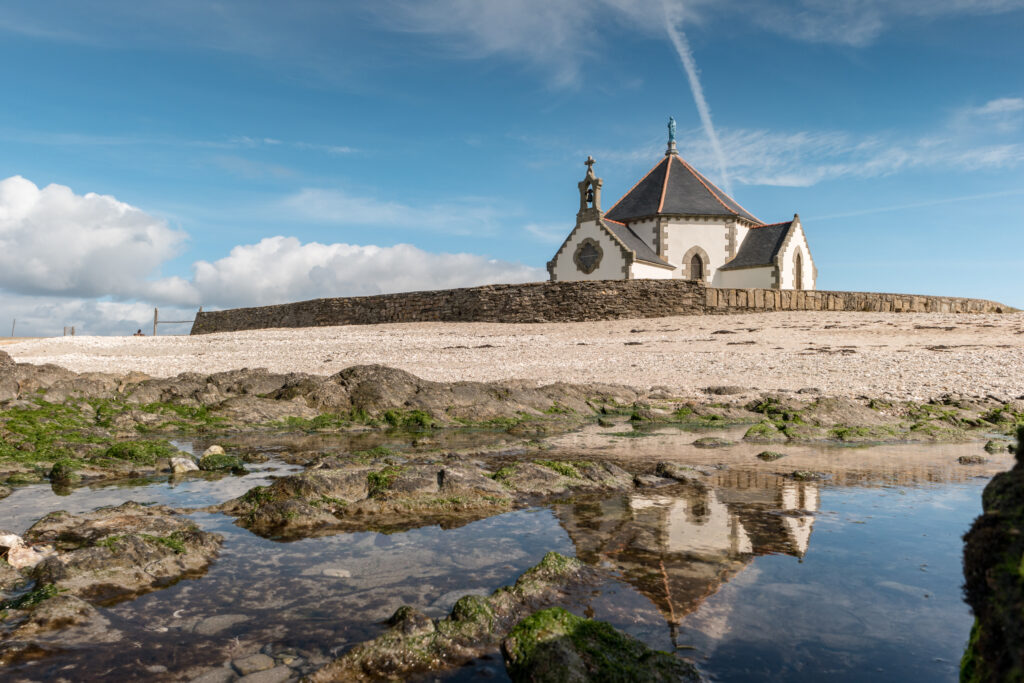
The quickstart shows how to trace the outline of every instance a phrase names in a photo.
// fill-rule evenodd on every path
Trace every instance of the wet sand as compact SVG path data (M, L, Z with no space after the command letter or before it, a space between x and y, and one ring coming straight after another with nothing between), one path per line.
M211 372L248 367L264 367L274 371L331 374L354 364L378 363L397 367L433 381L520 379L533 382L607 382L643 388L662 387L680 396L699 396L708 386L735 385L756 391L814 388L831 395L925 400L948 393L1011 399L1024 393L1024 314L987 315L796 312L716 316L695 316L579 323L511 324L471 323L425 323L253 331L196 336L134 337L65 337L25 341L3 346L19 362L53 363L75 371L142 372L155 376L172 376L185 371Z

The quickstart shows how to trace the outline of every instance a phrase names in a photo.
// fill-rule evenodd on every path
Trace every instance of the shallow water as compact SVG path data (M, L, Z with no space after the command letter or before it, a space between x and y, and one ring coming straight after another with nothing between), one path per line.
M429 526L396 533L340 533L285 543L257 537L218 513L192 512L195 522L226 537L221 555L204 576L99 610L112 621L109 642L91 642L46 658L9 667L14 678L133 679L176 680L259 649L295 651L298 671L307 672L384 629L382 621L404 603L441 617L463 593L484 594L509 583L552 549L608 570L610 579L572 607L573 611L604 619L660 649L679 648L715 680L953 680L972 619L960 596L960 537L980 510L980 493L991 474L1010 465L1009 456L997 456L987 465L958 466L956 456L980 451L979 445L848 448L783 448L789 457L767 464L752 458L761 448L696 449L692 433L671 431L652 437L625 440L591 430L553 440L554 453L639 462L661 458L700 465L728 465L710 472L707 488L681 485L600 496L581 496L452 527ZM57 497L46 485L23 487L0 503L0 526L20 532L51 509L82 511L131 499L195 508L227 500L296 468L273 458L243 477L157 481L134 487L100 486ZM445 678L505 677L499 657L473 663ZM778 475L799 468L830 473L825 482L796 481Z

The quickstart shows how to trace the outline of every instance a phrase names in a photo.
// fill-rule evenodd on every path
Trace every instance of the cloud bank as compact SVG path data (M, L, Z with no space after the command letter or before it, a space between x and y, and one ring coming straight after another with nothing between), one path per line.
M196 261L190 278L160 276L160 266L179 254L187 235L144 211L109 196L94 194L77 195L67 186L52 184L41 189L29 180L16 176L0 181L0 323L18 318L17 334L55 336L64 325L76 325L78 333L127 334L151 321L153 305L159 305L167 318L188 319L198 305L214 308L263 305L328 296L346 296L542 280L547 274L541 269L471 254L431 253L405 243L392 246L304 243L293 237L276 236L233 248L227 256L213 261ZM335 194L336 209L343 209L343 199Z

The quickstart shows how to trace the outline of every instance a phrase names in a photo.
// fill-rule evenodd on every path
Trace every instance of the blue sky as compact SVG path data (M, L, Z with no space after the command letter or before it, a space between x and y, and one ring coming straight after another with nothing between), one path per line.
M18 334L58 334L64 324L92 333L124 333L144 324L156 304L169 315L186 316L196 307L252 305L316 297L545 279L544 265L573 225L585 156L594 155L608 206L661 158L668 115L678 119L680 152L760 218L771 223L801 213L824 289L891 291L985 297L1024 307L1022 214L1024 206L1024 0L715 1L601 0L586 3L379 0L375 2L99 2L0 3L0 75L7 98L0 112L0 329L18 317ZM690 55L698 71L688 72L681 58Z

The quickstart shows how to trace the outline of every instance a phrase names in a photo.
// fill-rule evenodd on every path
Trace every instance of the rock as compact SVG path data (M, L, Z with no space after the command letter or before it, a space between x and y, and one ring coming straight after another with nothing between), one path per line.
M0 500L4 499L12 493L12 489L4 485L0 485Z
M9 531L0 529L0 554L10 549L24 546L25 544L21 536Z
M692 468L675 463L667 462L659 462L656 466L656 473L657 475L695 486L699 488L706 488L706 483L699 478L699 473Z
M275 667L274 659L265 654L257 653L237 659L232 661L232 667L242 676L270 669Z
M693 665L668 653L652 650L639 641L618 631L609 624L576 616L559 607L553 607L533 614L519 622L502 642L501 648L508 673L514 683L552 683L597 681L698 682L703 680Z
M16 569L33 568L42 562L48 555L26 546L19 546L8 549L6 558L9 565Z
M693 446L699 448L718 448L727 447L735 445L735 442L718 437L703 437L696 440L692 443Z
M982 456L976 455L967 455L963 456L958 456L958 463L963 465L984 464L988 462L988 459Z
M634 476L633 480L636 487L656 487L674 484L674 480L660 476L639 474Z
M189 683L229 683L236 679L234 671L229 668L212 669L192 679Z
M786 457L786 454L774 451L770 451L766 450L759 453L755 456L759 459L766 462L771 462L777 460L781 458Z
M80 464L76 461L63 459L56 462L51 468L48 474L49 480L53 483L67 485L76 484L82 482L82 476L78 471Z
M11 358L9 354L4 351L0 350L0 368L8 368L13 367L16 365L15 361Z
M1007 452L1008 450L1012 450L1012 445L1005 441L990 440L985 443L984 450L987 452L995 454Z
M270 669L250 674L237 679L238 683L283 683L293 676L293 672L288 666L279 666Z
M64 592L94 600L107 600L139 594L202 573L217 555L222 539L219 535L201 531L190 519L163 506L130 502L114 507L107 507L79 515L57 512L46 515L26 532L25 540L32 543L53 542L58 553L43 560L31 571L40 586L53 585Z
M747 389L743 387L734 385L726 385L722 386L711 386L706 388L706 392L712 395L733 395L745 393Z
M412 607L400 607L388 622L390 629L377 638L357 645L342 656L309 676L310 683L370 680L407 680L421 674L451 669L493 650L511 625L538 606L548 605L564 596L567 591L594 585L598 579L597 571L577 561L550 551L540 563L520 576L513 586L500 588L487 597L467 595L457 600L447 618L435 621Z
M831 475L827 473L804 470L796 470L792 472L784 475L783 476L799 481L820 481L830 479Z
M970 683L993 681L1024 681L1024 631L1021 627L1021 606L1024 602L1024 576L1020 571L1021 558L1024 554L1024 536L1019 532L1024 525L1024 464L1021 453L1024 442L1024 427L1017 427L1017 460L1012 470L995 475L985 488L982 495L983 511L964 537L965 545L963 558L965 599L976 618L961 664L960 680Z
M222 448L220 453L215 452L213 453L206 452L200 459L198 465L198 469L205 471L229 471L234 474L246 474L247 472L242 460L237 456L224 454Z
M215 455L224 455L225 451L223 447L219 445L211 445L203 452L202 456Z
M612 421L606 418L598 418L597 423L600 427L607 428L611 428L616 426L615 422Z
M249 616L238 614L218 614L203 619L194 626L193 631L198 634L209 636L219 633L235 625L249 620Z
M191 458L181 457L175 457L170 459L170 466L172 471L176 474L181 474L193 471L197 471L200 469Z

